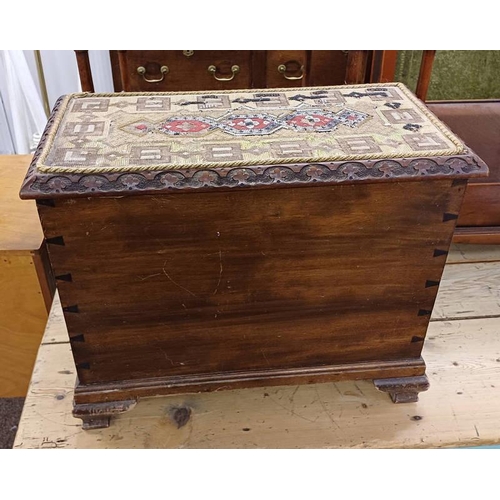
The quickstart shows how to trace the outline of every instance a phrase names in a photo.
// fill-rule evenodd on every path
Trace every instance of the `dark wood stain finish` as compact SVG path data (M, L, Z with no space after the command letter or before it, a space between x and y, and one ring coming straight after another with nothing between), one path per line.
M153 91L180 90L191 91L202 90L243 89L251 87L252 78L251 51L194 51L193 55L187 56L181 51L153 51L135 50L133 51L119 51L119 61L122 71L122 87L128 91ZM212 64L217 68L216 77L225 80L219 81L207 70ZM138 67L143 67L147 70L144 77L137 72ZM167 66L170 71L163 76L160 70L162 66ZM236 64L240 71L233 76L231 69ZM154 83L147 82L145 78L149 80L162 80Z
M79 378L75 401L79 405L160 394L273 384L303 383L354 378L416 377L424 375L426 369L420 355L446 257L456 220L466 181L445 180L269 189L178 193L119 197L88 197L56 199L53 204L40 204L39 210L64 311Z
M46 244L44 241L38 251L32 253L33 261L40 285L41 292L46 306L47 312L50 312L51 307L56 288L56 283L52 271Z
M356 84L366 82L366 73L369 55L370 51L364 50L360 50L358 51L349 51L348 55L346 77L346 83L352 83Z
M200 50L196 51L168 50L139 51L135 50L123 51L111 50L110 56L114 87L115 91L164 91L215 90L245 88L265 88L331 85L338 85L365 81L366 51L316 50L262 50L244 51L234 50L214 51ZM83 89L90 88L92 80L87 51L76 51ZM238 65L241 71L230 80L218 81L208 71L209 65L214 65L218 68L217 77L226 79L232 77L231 66ZM161 78L160 68L165 65L170 69L161 82L148 82L136 71L141 66L147 69L146 79L153 80ZM283 74L278 71L279 65L285 65L287 71ZM348 62L348 53L351 53L351 62Z
M346 74L348 67L348 51L318 50L311 50L309 55L310 59L308 76L309 80L308 85L341 85L347 83L354 83L346 78ZM357 75L352 76L356 80L363 77Z
M310 70L308 55L308 51L275 50L273 51L267 51L266 80L267 87L299 87L308 84L308 77ZM284 66L280 72L279 67Z
M94 92L94 88L89 57L88 50L75 50L76 59L82 87L82 91L87 92Z
M417 97L423 101L425 101L429 87L434 59L436 54L436 50L424 50L422 54L422 58L417 84L416 92Z
M418 393L429 389L429 382L426 375L413 377L386 379L374 380L374 385L381 391L389 394L394 403L401 403L418 402Z
M489 176L473 179L468 184L463 204L457 224L457 229L454 236L454 242L461 243L484 244L500 244L500 142L499 138L500 122L500 100L477 100L473 101L450 101L429 103L428 107L487 162L489 169Z

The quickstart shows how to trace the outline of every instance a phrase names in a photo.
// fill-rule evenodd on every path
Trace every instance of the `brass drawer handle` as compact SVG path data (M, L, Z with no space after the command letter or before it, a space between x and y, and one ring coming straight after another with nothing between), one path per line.
M287 70L287 68L286 64L280 64L277 69L279 73L283 75L285 79L290 80L299 80L303 79L304 75L304 67L302 64L300 67L301 74L298 76L290 76L286 74Z
M150 79L146 78L145 73L146 75L146 68L140 65L137 69L137 73L142 76L145 81L149 83L156 83L164 81L165 75L169 73L169 67L165 65L160 67L160 73L162 74L161 78L157 79Z
M220 77L216 76L217 68L215 65L210 65L208 68L208 72L213 75L214 78L218 81L230 81L234 79L236 75L240 71L240 67L237 65L233 65L231 68L232 76L228 78Z

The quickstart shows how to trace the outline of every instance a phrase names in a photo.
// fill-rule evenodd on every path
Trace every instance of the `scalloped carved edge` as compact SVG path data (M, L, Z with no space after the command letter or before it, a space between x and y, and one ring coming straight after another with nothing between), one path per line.
M382 160L365 164L360 162L326 163L301 165L245 167L217 171L210 169L194 171L183 170L137 173L103 174L32 174L28 176L22 188L21 197L26 199L68 195L72 195L142 193L190 190L213 188L239 188L252 187L350 183L385 181L394 179L407 180L422 178L465 178L476 177L487 172L486 165L476 157L456 157L445 159L435 159L427 158L408 160Z
M235 188L349 183L400 180L414 180L430 178L466 178L486 176L488 172L487 166L476 154L469 150L465 154L448 157L431 157L332 162L225 168L193 169L141 172L86 174L46 174L36 171L36 163L41 154L57 112L63 98L59 98L49 119L20 192L21 199L49 198L55 196L76 196L149 193L221 188Z

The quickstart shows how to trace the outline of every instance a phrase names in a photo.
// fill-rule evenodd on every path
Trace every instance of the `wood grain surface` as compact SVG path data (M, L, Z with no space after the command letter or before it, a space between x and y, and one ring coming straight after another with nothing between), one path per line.
M31 200L23 200L19 199L19 193L31 160L32 155L0 155L0 251L15 251L36 250L42 245L43 235L38 216L35 202Z
M0 397L22 397L26 395L37 352L47 319L47 312L34 265L33 256L30 252L16 253L1 251L0 257Z
M500 182L487 184L478 182L477 184L472 181L468 186L457 224L464 227L475 226L500 226ZM490 167L490 172L495 173L493 167ZM496 168L500 171L500 164Z
M51 297L47 282L39 273L43 264L42 247L43 235L35 203L32 199L28 201L19 199L19 191L31 159L31 155L0 155L0 361L0 397L22 397L26 395L38 348L46 323L48 310L51 304Z
M442 321L451 318L461 319L470 317L477 318L488 316L500 316L500 307L498 303L498 283L500 283L500 254L497 246L493 245L478 246L474 245L454 245L449 255L440 286L431 321ZM68 342L67 331L56 330L49 332L52 336L44 339L44 343ZM465 266L456 266L452 264L468 264ZM461 306L468 303L467 309ZM60 301L58 295L56 300Z
M427 103L430 110L434 113L456 133L472 149L487 163L490 171L488 177L474 179L470 184L494 184L498 187L500 180L500 145L498 141L498 131L500 127L500 99L492 100L446 101Z
M424 367L419 356L437 290L464 186L447 180L397 184L347 185L294 189L238 191L115 198L61 199L39 207L82 387L92 383L92 393L84 387L77 389L77 402L90 403L106 390L97 384L117 382L112 388L113 397L129 399L134 386L138 395L173 392L175 385L188 390L255 385L268 378L280 383L350 378L376 378L423 375ZM165 378L154 382L150 381L141 393L132 380Z
M500 245L500 226L470 226L468 227L456 227L454 234L453 241L458 244L490 245Z
M486 162L489 168L489 175L483 178L471 179L468 185L465 197L461 208L454 239L458 243L491 244L500 244L500 144L498 140L498 132L500 125L500 100L473 100L464 102L456 101L448 101L429 103L429 108L441 119L473 150Z
M251 51L238 50L228 51L194 51L192 56L186 57L182 51L134 50L130 51L119 51L123 54L122 61L126 59L128 81L124 88L128 91L207 90L216 90L242 88L252 88L252 78ZM213 65L217 68L216 77L208 72L208 67ZM170 71L163 76L159 69L166 65ZM147 70L145 75L140 75L137 71L138 67L143 67ZM231 68L235 65L239 66L239 71L233 75ZM161 80L152 83L145 80Z
M332 85L343 85L346 81L347 51L335 50L316 50L304 51L300 50L214 51L195 51L189 56L180 51L122 51L122 61L126 62L127 71L129 75L126 88L130 91L134 89L143 91L170 90L180 91L189 89L198 90L241 88L241 84L252 88L271 88L292 86L297 87L304 84L313 86ZM110 51L110 55L115 92L123 90L120 74L120 62L117 51ZM217 77L228 78L232 77L230 69L233 64L240 65L240 72L230 81L217 82L207 71L209 65L214 65L224 72ZM168 65L169 71L162 82L148 83L137 72L137 67L142 66L148 70L147 79L162 78L158 71L162 65ZM300 65L304 65L304 77L299 79L289 80L277 71L280 64L287 65L287 76L298 78L301 74ZM82 83L90 81L90 74L83 59L80 71ZM364 74L361 67L361 75L354 74L355 80L364 81Z

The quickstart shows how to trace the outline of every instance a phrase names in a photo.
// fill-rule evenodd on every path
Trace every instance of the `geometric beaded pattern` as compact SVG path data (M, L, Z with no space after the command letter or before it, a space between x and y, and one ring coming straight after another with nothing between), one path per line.
M56 115L47 140L36 166L39 172L88 173L138 172L142 171L217 168L243 166L440 156L459 154L465 150L463 143L455 136L401 83L287 89L245 90L180 93L71 94L65 98Z

